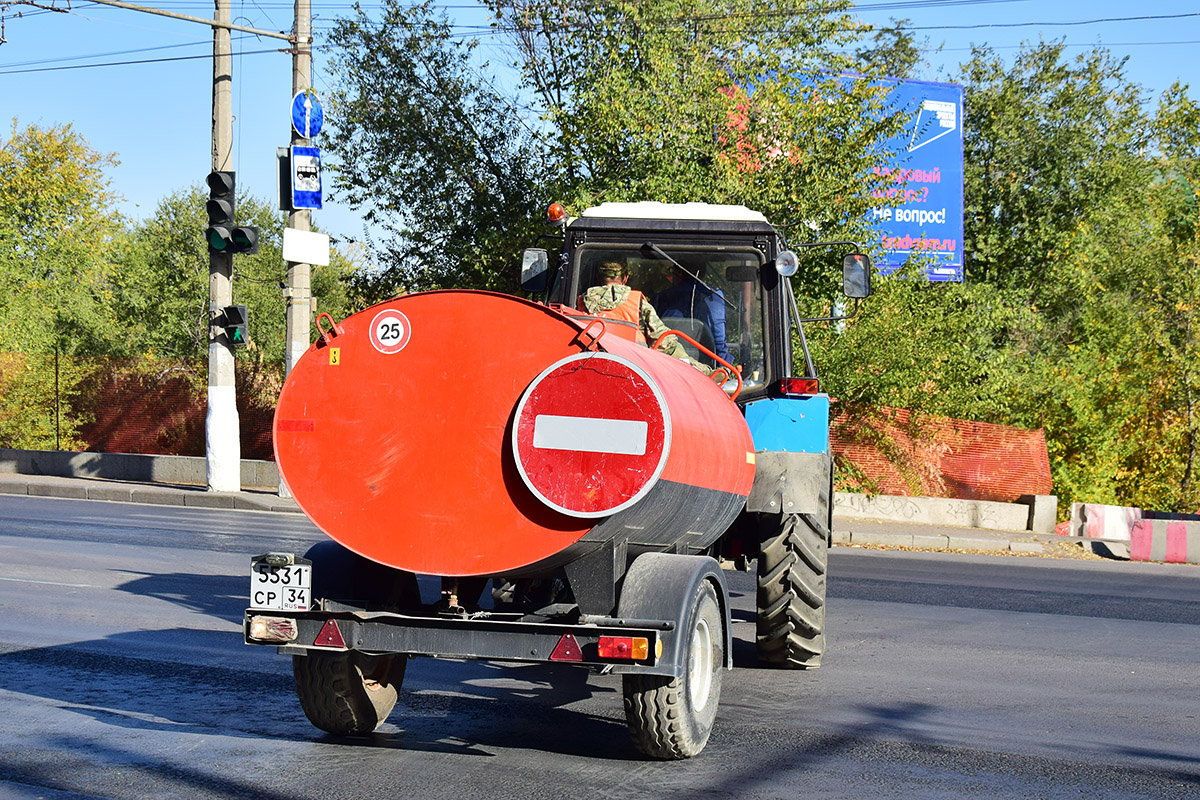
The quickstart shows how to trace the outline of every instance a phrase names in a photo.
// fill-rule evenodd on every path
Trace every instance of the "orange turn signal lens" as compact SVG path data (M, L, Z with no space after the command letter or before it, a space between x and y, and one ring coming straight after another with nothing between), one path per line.
M598 644L598 655L602 658L640 661L647 659L649 652L649 640L644 637L626 637L600 636Z

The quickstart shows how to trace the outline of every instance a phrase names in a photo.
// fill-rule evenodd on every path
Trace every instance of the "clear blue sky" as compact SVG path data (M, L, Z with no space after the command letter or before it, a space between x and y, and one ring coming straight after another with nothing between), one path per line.
M8 139L8 119L47 125L70 122L95 149L115 153L122 163L110 173L114 188L127 198L121 209L134 218L150 216L161 197L203 180L211 163L211 28L77 0L68 14L18 6L9 7L0 52L0 116L6 119L0 138ZM891 18L909 19L917 34L942 51L928 54L934 70L923 77L940 81L952 77L955 65L968 57L971 43L987 43L1009 59L1022 41L1065 39L1072 55L1099 44L1128 59L1128 76L1156 96L1177 80L1193 85L1191 96L1200 96L1200 9L1194 0L1146 0L1136 3L1101 0L1046 2L1031 0L871 0L858 4L855 13L866 22L884 25ZM235 133L234 164L240 187L266 199L274 199L274 152L289 140L290 56L277 51L287 43L235 33L234 95ZM231 11L236 22L265 30L291 29L292 2L236 0ZM500 65L509 60L486 31L487 14L468 0L447 0L446 8L464 36L481 36L483 56ZM350 3L312 0L318 50L314 60L314 84L319 94L329 91L326 55L320 51L322 33L334 17L349 12ZM337 236L359 237L363 228L354 212L331 203L314 215L318 225ZM193 0L143 0L142 4L202 17L212 17L213 5Z

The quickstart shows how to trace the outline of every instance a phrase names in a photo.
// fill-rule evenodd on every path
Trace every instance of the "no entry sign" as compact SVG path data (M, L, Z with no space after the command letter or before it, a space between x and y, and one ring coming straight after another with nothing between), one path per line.
M663 395L648 375L639 367L622 358L606 353L580 353L557 362L531 382L517 408L512 443L516 464L526 485L543 503L569 516L588 518L608 516L639 501L651 488L661 473L670 449L670 418Z

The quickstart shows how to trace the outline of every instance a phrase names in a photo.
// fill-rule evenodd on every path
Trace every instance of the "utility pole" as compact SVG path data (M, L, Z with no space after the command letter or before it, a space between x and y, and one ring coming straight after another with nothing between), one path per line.
M285 361L288 373L310 345L310 330L312 317L311 298L311 266L306 263L288 262L286 299L287 345ZM311 0L294 0L295 24L293 58L292 95L311 89ZM311 210L291 210L287 227L306 232L311 231ZM290 142L294 146L307 146L309 141L292 126Z
M310 264L288 261L287 286L285 290L286 322L285 374L289 373L308 348L312 315L311 282L311 268ZM294 0L292 96L311 89L311 0ZM306 209L289 212L288 228L306 232L311 231L311 211ZM291 146L308 146L309 140L299 133L293 125L290 131ZM281 475L278 488L279 497L290 497L290 492Z
M232 304L232 254L209 249L209 266L208 388L207 393L206 442L207 485L210 491L235 492L241 489L240 427L236 402L234 360L233 348L222 328L214 324L224 307ZM229 0L215 0L213 35L212 171L230 171L232 167L232 57Z

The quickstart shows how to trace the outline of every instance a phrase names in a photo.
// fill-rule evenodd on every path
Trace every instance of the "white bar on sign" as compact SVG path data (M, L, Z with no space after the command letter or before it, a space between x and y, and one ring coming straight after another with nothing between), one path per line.
M547 415L539 415L535 417L533 444L534 448L626 455L644 455L646 450L648 423L641 421Z

